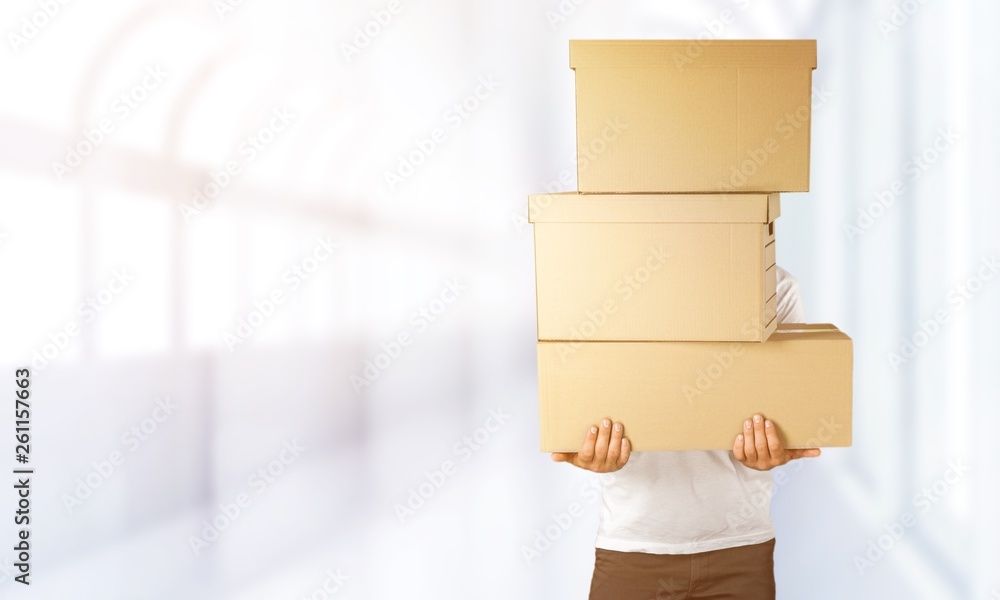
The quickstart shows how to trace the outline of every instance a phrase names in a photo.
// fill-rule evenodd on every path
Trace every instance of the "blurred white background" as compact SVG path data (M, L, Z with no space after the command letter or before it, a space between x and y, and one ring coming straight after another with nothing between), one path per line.
M525 217L527 193L575 189L573 73L568 66L569 38L816 38L819 50L813 125L811 193L784 195L777 261L800 279L810 322L834 322L856 339L855 445L785 469L772 510L778 532L776 571L780 598L1000 599L1000 460L997 455L1000 278L980 265L1000 255L1000 205L997 201L1000 5L987 1L530 1L386 0L333 4L313 1L201 0L146 2L5 1L0 17L5 44L0 56L0 343L0 373L9 402L0 421L4 452L12 452L14 369L33 363L32 586L16 584L13 474L0 480L0 596L7 598L193 599L584 598L589 585L597 520L597 480L538 453L532 239ZM584 511L564 529L556 525L575 503ZM956 461L970 469L957 478L949 470Z

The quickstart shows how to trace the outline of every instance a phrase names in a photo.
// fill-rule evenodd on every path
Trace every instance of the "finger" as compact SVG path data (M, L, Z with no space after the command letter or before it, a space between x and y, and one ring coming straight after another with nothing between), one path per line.
M595 459L595 445L598 433L598 429L596 426L592 426L585 435L584 441L580 451L577 456L578 459L581 464L588 464Z
M621 443L623 436L623 427L621 423L613 423L608 449L608 455L605 463L610 466L616 465L621 453Z
M784 450L775 427L771 420L765 420L764 427L769 453L772 458L781 460L785 458L784 454Z
M756 461L757 457L756 447L754 441L754 433L751 422L748 418L744 423L743 439L745 456L747 461L750 462Z
M759 413L753 416L754 440L758 460L769 461L771 457L768 447L763 418Z
M577 453L555 452L551 454L552 460L556 462L568 462L573 460Z
M821 452L819 448L810 448L808 449L791 449L784 451L790 456L789 460L792 460L802 458L811 458L820 456Z
M605 418L602 422L599 431L595 448L594 462L601 464L606 463L609 442L611 434L611 419Z
M739 433L736 437L733 448L733 453L736 459L741 462L746 462L746 455L744 449L744 435Z
M618 466L624 466L628 462L631 451L631 442L626 438L621 439L621 450L620 455L618 461Z

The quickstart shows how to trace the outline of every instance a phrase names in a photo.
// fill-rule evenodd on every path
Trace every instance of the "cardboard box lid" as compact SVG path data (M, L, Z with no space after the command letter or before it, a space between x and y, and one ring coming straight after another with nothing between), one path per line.
M769 223L780 216L780 195L776 193L770 194L748 193L726 194L582 194L575 191L551 194L530 195L528 205L528 221L534 223L657 223Z
M753 67L817 69L816 40L570 40L570 68L575 69L581 67L615 68L634 67L682 66L686 68Z

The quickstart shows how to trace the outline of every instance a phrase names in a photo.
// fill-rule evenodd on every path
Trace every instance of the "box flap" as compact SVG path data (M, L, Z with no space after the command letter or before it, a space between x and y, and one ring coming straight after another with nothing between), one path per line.
M768 222L776 220L780 215L780 194L774 193L769 195L768 200Z
M822 340L839 339L850 340L850 338L835 326L831 324L813 324L781 323L768 341L776 341L796 339L811 339Z
M779 330L790 331L827 331L825 330L839 331L839 328L832 324L828 324L824 323L818 324L788 323L787 322L779 325Z
M817 63L816 40L570 40L570 68L583 67L614 68L667 66L685 68L754 67L815 69Z
M750 193L728 194L583 194L575 192L530 195L528 205L529 221L533 223L547 222L560 223L647 223L652 222L675 223L768 223L780 213L779 194L760 194Z

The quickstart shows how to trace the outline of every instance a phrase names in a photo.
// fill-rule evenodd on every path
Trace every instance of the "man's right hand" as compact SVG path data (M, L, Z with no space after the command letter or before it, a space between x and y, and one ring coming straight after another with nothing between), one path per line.
M591 426L585 436L581 450L575 453L556 452L552 454L552 460L559 462L568 462L580 468L597 473L607 473L619 470L627 463L631 450L630 442L624 435L624 426L620 423L612 423L611 419L606 418L602 421L601 426Z

